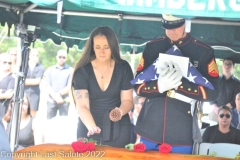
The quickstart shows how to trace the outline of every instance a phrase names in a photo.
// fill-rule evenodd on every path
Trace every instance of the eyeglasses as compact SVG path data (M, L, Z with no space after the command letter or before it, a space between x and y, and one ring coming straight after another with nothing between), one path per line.
M7 64L11 65L13 63L11 62L3 61L3 64Z
M225 116L226 118L230 118L232 116L229 114L220 114L219 117L222 118Z
M61 56L57 57L60 59L65 59L67 57Z

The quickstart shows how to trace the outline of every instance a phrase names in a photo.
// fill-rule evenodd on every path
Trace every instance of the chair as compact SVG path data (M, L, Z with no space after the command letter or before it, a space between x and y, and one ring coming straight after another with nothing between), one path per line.
M214 143L209 143L203 142L201 143L200 144L198 150L198 155L208 155L208 153L209 147Z
M224 157L235 158L240 152L240 145L236 144L224 143L214 143L209 146L209 151L208 151L209 153L207 154L211 155L215 155L217 157Z
M201 137L206 129L205 127L204 129L200 129Z

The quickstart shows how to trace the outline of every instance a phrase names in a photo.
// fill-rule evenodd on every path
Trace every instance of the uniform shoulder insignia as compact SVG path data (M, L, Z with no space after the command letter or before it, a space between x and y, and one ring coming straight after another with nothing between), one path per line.
M158 39L155 39L149 42L150 43L151 43L164 40L167 38L165 36Z
M208 64L208 74L212 76L213 77L218 77L219 75L219 73L217 65L214 59L212 59Z
M140 60L140 62L137 68L137 71L142 71L142 70L144 66L144 60L143 55Z
M193 38L192 41L196 44L202 47L209 49L212 48L210 46L203 42Z

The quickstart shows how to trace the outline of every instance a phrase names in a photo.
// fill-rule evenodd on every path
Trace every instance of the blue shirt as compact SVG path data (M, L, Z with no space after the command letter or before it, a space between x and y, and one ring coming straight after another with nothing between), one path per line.
M65 64L63 68L59 68L58 64L53 66L51 66L46 72L46 84L50 86L51 86L54 91L55 92L59 92L68 85L71 78L73 72L73 68L66 65ZM50 95L49 96L48 101L54 103L54 101ZM67 97L68 95L68 94L63 96L63 99Z

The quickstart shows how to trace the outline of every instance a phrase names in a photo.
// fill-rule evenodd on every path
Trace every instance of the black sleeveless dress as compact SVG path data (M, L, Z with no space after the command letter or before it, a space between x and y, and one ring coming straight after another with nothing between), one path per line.
M35 145L34 144L34 137L32 128L32 124L33 118L31 117L29 122L24 128L20 129L19 134L19 139L18 143L19 145L17 149L18 150L31 146Z
M98 144L100 144L117 147L123 147L130 142L130 119L128 114L124 115L121 120L117 122L113 122L109 119L109 115L110 111L116 107L119 107L121 103L120 96L121 90L128 90L132 88L130 82L133 78L133 74L130 65L125 60L121 60L121 61L115 64L115 65L110 83L108 87L105 91L102 91L98 84L97 80L94 73L93 68L91 63L89 63L85 66L78 69L74 76L74 81L73 85L75 90L83 89L87 89L89 93L90 107L90 111L92 115L97 126L101 128L101 134L95 134L89 137L87 135L88 130L79 118L77 134L77 138L83 137L87 138L91 138L97 141Z

